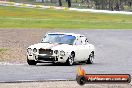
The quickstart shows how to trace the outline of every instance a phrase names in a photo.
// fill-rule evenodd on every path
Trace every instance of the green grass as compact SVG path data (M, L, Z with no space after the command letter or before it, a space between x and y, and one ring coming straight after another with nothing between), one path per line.
M0 48L0 52L3 52L8 50L4 48Z
M0 28L59 28L70 29L68 28L77 29L113 29L132 29L132 15L127 15L111 14L95 13L85 12L81 12L64 10L46 9L41 9L33 8L35 9L29 8L12 7L8 7L0 6Z

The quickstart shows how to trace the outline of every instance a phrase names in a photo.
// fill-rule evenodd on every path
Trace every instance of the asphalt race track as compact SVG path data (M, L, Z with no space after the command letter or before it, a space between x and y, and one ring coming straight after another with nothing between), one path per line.
M116 73L121 74L119 73L127 74L131 74L132 76L132 30L82 30L74 30L68 31L70 30L66 30L64 31L71 32L80 33L86 35L90 43L94 44L96 48L95 63L91 65L92 64L84 64L83 62L82 66L86 71L86 72L90 74L95 73L105 74ZM37 66L30 66L26 64L28 63L25 63L21 64L0 64L0 82L20 81L34 81L53 80L75 80L77 69L81 64L76 64L72 66L66 66L62 64L59 64L55 65L43 63L44 64L37 64Z

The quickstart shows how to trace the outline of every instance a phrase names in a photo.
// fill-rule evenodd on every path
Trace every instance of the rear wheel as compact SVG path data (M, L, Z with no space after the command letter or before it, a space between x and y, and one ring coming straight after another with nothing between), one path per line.
M87 59L87 64L93 64L94 56L94 52L90 52L92 53L89 55L88 61Z
M38 63L36 61L27 59L27 63L30 65L36 65Z
M66 62L67 65L72 66L74 62L74 57L75 57L74 53L71 53L71 54L68 58Z

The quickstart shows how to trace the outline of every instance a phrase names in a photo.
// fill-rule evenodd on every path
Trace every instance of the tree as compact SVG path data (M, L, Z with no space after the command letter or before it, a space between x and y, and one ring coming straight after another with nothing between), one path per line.
M51 4L53 1L54 0L50 0Z
M71 0L67 0L68 4L69 9L71 6Z
M61 0L59 0L59 6L62 6L62 4Z

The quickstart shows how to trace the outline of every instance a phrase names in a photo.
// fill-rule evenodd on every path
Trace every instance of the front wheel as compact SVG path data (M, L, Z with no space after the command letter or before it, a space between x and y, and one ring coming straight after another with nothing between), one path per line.
M94 52L90 52L92 53L89 55L88 61L87 59L87 64L93 64L94 56Z
M67 65L72 66L74 62L74 56L76 55L72 54L68 57L68 58L66 62Z
M36 61L27 59L27 63L30 65L36 65L38 63Z

